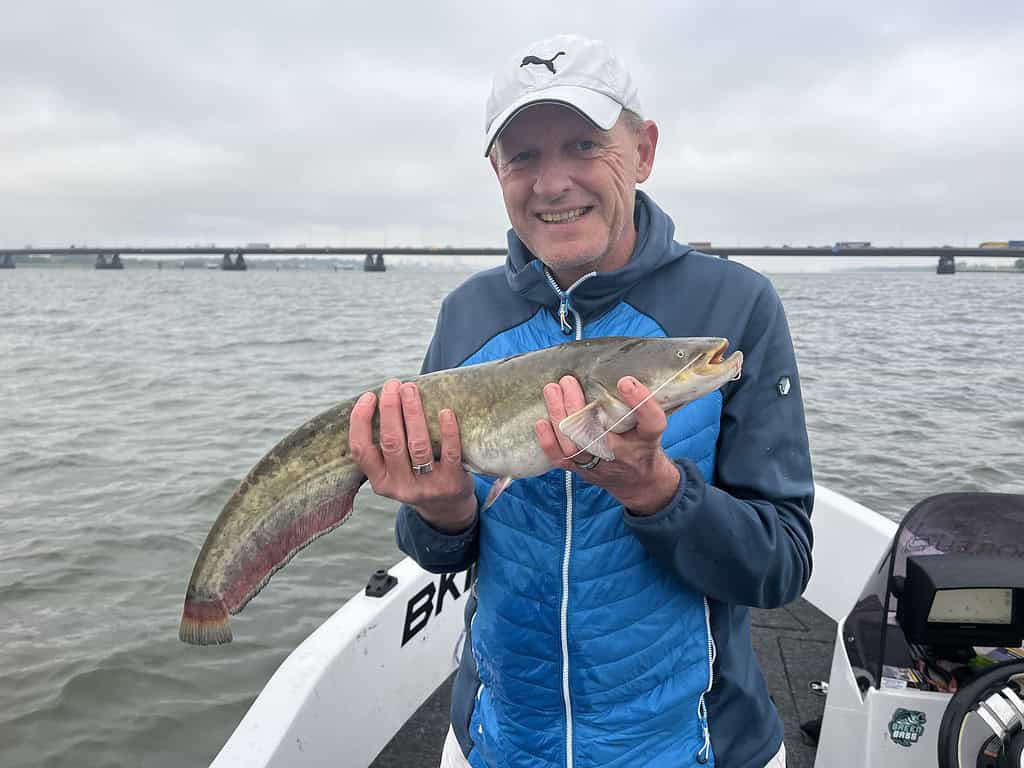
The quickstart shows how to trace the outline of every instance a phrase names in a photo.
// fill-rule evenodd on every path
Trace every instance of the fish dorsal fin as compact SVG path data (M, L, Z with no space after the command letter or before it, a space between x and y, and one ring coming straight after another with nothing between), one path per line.
M608 431L602 418L603 408L601 399L590 403L580 410L560 421L558 425L559 430L579 447L606 461L613 461L615 457L607 439Z

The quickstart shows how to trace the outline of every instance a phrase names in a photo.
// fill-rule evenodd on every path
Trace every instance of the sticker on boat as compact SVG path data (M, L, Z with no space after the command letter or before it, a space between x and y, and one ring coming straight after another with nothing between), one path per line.
M927 720L925 713L921 711L898 708L894 712L888 727L891 740L900 746L909 747L917 743L924 731L924 726Z
M471 567L466 572L441 574L436 584L432 582L429 583L407 601L401 646L405 646L414 636L425 628L432 617L441 613L447 601L458 600L471 589L475 569ZM456 584L456 578L461 576L462 590Z

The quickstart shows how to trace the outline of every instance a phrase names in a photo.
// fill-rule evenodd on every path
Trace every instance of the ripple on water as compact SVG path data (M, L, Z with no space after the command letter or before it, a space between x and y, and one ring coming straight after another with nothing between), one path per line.
M1004 424L1005 427L1012 432L1018 433L1021 438L1024 439L1024 416L1018 415L1007 415Z

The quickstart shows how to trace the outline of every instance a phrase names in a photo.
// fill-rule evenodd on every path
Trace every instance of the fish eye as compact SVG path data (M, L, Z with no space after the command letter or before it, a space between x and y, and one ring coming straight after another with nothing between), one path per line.
M676 354L677 358L681 359L685 357L685 352L682 350L677 350Z

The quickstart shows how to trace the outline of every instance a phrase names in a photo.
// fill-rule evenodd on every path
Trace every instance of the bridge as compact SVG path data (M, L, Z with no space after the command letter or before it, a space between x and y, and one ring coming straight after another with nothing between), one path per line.
M98 262L130 255L169 256L220 256L225 270L234 255L236 264L244 261L246 256L363 256L368 271L384 271L384 255L419 256L504 256L508 251L504 248L472 247L393 247L371 246L338 247L328 246L265 246L261 244L244 246L135 247L127 246L53 247L0 249L0 264L14 266L19 257L84 255L96 257ZM822 258L855 257L910 258L920 257L937 259L937 272L954 273L956 260L970 257L984 259L1024 259L1024 247L851 247L838 245L825 247L716 246L695 245L702 252L723 258L738 257L807 257Z

